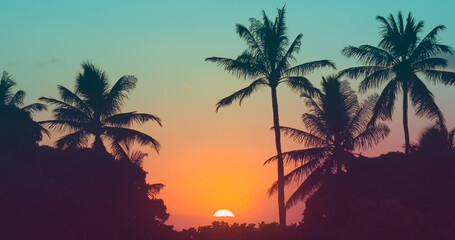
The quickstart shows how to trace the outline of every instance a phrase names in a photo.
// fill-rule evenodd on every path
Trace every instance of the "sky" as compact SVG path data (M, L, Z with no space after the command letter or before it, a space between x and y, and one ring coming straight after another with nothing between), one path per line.
M139 80L137 88L132 92L123 110L151 113L163 119L163 128L151 123L137 128L159 140L163 147L158 155L150 149L142 149L150 153L144 162L144 169L148 172L147 181L151 183L164 183L165 187L158 197L163 198L171 216L167 223L174 225L176 230L210 224L215 219L212 215L219 209L229 209L237 216L229 221L245 222L278 221L277 196L267 197L267 190L276 178L276 165L263 165L264 161L275 154L273 131L268 130L273 124L269 89L263 89L244 101L241 107L235 104L216 113L214 108L217 101L246 86L249 82L230 75L212 63L203 62L206 57L217 56L236 58L247 46L235 33L235 23L247 25L250 17L260 18L262 9L271 17L275 17L276 9L286 5L288 33L291 39L303 32L301 52L297 56L296 64L316 60L329 59L335 62L339 70L357 65L356 61L340 55L342 48L349 45L357 46L363 44L376 45L379 41L377 15L396 14L400 9L406 15L410 10L416 19L425 21L424 35L440 23L448 28L440 34L441 42L455 47L455 22L453 16L455 1L398 1L394 0L374 1L315 1L311 0L285 1L216 1L212 0L172 1L139 0L129 1L1 0L0 5L0 70L8 71L18 83L17 88L27 91L26 103L36 102L40 96L57 96L57 84L73 89L76 74L81 70L80 63L89 60L105 70L112 83L124 75L134 74ZM281 125L302 128L299 116L307 110L300 96L282 86L278 92ZM401 151L404 141L399 100L393 121L387 122L392 131L387 140L373 149L362 152L368 156L374 156L391 151ZM455 113L453 109L455 86L449 87L428 83L451 128L455 126ZM413 117L411 109L410 126L411 141L415 142L423 129L430 125L430 121ZM288 222L295 223L301 221L304 204L288 209ZM322 76L336 72L325 70L308 75L314 85L319 86ZM283 151L301 147L284 137ZM52 116L50 111L36 114L35 120L49 120ZM61 134L53 133L51 139L45 138L41 144L51 145ZM455 56L447 56L451 69L455 70ZM350 80L352 87L356 90L358 81ZM286 191L287 197L293 191L292 187Z

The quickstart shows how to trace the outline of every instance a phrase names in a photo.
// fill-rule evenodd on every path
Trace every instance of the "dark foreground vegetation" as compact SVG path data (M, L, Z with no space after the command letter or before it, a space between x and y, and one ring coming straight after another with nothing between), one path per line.
M146 174L139 165L123 160L116 160L109 154L87 149L63 151L48 147L35 147L22 151L3 150L0 159L0 229L1 239L180 239L309 239L313 240L338 239L451 239L455 234L455 206L453 202L455 194L455 161L453 153L437 157L407 157L401 153L391 153L375 158L361 157L351 160L347 167L348 172L331 176L321 188L307 200L303 218L301 224L288 226L284 229L277 224L229 224L215 221L212 225L189 229L178 232L164 223L169 217L163 201L150 194L148 185L145 181Z
M168 227L163 224L169 217L163 201L150 196L150 187L145 180L146 173L136 164L122 160L116 160L109 154L88 149L63 151L47 147L37 147L33 149L23 149L13 155L6 154L3 149L0 159L0 204L1 208L0 221L0 239L133 239L166 239L165 231Z

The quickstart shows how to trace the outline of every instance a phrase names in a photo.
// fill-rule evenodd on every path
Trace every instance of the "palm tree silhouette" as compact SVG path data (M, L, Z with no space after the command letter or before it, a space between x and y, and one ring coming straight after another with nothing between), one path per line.
M379 97L375 95L368 97L363 103L359 102L355 93L347 81L340 82L337 77L329 77L322 80L322 92L313 97L305 93L301 95L305 100L306 105L309 109L309 113L304 113L301 118L308 132L288 127L279 127L282 133L290 137L295 141L309 148L282 153L286 164L294 164L296 168L283 177L285 184L294 183L302 183L287 201L286 207L290 208L300 200L305 200L317 190L331 174L339 173L343 171L347 162L354 157L352 150L372 147L385 138L390 132L389 128L383 123L376 123L368 124L373 116L373 109ZM276 181L269 190L269 195L275 194L279 186ZM279 158L275 156L267 160L264 165L275 161Z
M76 90L73 92L62 86L58 86L59 93L62 100L58 100L54 98L41 97L40 100L57 107L53 110L55 119L39 122L53 129L66 132L70 131L72 132L60 138L56 143L57 147L61 149L72 148L78 148L87 146L91 137L95 138L91 148L107 151L103 140L111 142L111 149L116 150L121 142L129 143L135 141L143 145L151 145L159 152L160 143L152 137L139 131L129 128L133 123L142 124L152 120L161 126L161 120L157 117L151 114L131 112L124 113L120 113L121 108L128 96L127 94L136 87L137 79L133 76L123 76L110 88L106 74L94 65L88 62L82 63L83 72L78 74L76 78Z
M304 75L310 73L316 69L326 67L336 68L330 60L325 60L310 62L291 67L291 63L295 60L295 56L300 50L302 34L298 35L293 42L289 45L289 40L287 34L287 28L285 22L285 6L281 9L277 9L278 13L274 21L270 20L264 11L262 13L262 22L254 18L250 18L250 27L248 28L240 24L236 24L236 31L240 38L244 39L249 47L242 54L235 59L216 57L205 58L207 61L216 63L227 71L241 78L256 79L249 86L238 91L227 97L220 100L216 105L216 112L222 107L230 106L234 101L238 101L240 106L242 101L260 88L266 86L270 87L271 91L275 140L278 159L278 194L279 220L281 225L286 225L286 211L284 203L284 186L283 181L284 171L281 146L281 138L279 128L279 119L277 95L276 89L280 83L286 84L292 89L298 91L303 91L311 95L315 92L312 84Z
M354 67L341 71L340 74L352 78L366 77L360 82L359 89L362 93L371 88L377 88L387 82L374 110L375 114L373 121L378 117L383 120L392 119L395 101L398 94L403 93L403 123L405 139L405 154L409 153L410 146L408 120L408 96L410 97L412 106L415 107L415 114L420 117L427 117L431 119L436 119L439 123L444 123L443 115L434 100L434 96L417 74L421 74L433 82L448 85L455 85L455 73L441 70L447 67L447 60L436 56L440 54L453 54L451 47L439 43L438 33L446 28L441 24L433 29L421 40L417 34L423 31L424 21L415 22L410 12L404 24L402 13L398 12L398 23L391 13L387 19L381 16L376 17L381 25L380 33L382 38L378 46L363 45L358 47L349 46L344 48L342 52L346 57L354 57L367 66Z
M30 114L32 114L37 111L46 110L46 105L39 103L34 103L24 106L24 102L26 93L22 89L14 93L13 88L16 84L12 76L5 71L3 71L2 77L0 81L0 108L10 107L14 108L21 109Z

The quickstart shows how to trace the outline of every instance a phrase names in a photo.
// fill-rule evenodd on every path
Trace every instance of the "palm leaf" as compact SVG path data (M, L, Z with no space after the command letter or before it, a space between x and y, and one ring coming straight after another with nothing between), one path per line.
M257 90L260 86L265 85L267 85L267 82L262 78L261 78L252 82L248 87L244 88L221 100L216 104L216 113L221 107L225 107L230 105L235 101L239 101L240 106L244 98L248 97Z
M106 124L108 124L115 127L128 127L132 125L134 123L141 124L145 123L149 121L153 121L157 123L161 126L162 126L160 118L151 114L141 113L131 112L127 112L129 113L121 113L110 116L103 121Z

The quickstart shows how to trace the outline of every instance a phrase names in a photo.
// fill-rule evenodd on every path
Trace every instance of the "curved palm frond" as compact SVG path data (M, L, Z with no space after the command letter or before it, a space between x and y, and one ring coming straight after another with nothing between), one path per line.
M282 153L283 157L283 159L287 165L293 164L296 166L304 164L313 161L319 160L324 158L328 155L332 148L328 147L314 147L316 148L311 148L286 152ZM268 159L264 162L264 165L274 162L278 160L278 156L275 156Z
M442 113L434 100L434 96L421 80L416 76L414 74L412 83L410 86L410 92L411 102L415 109L415 114L420 117L424 116L433 119L437 119L440 123L444 124L444 118Z
M390 132L390 130L387 125L386 125L382 123L376 123L374 124L368 125L368 127L354 138L353 141L354 147L362 149L371 148L373 147L386 138Z
M66 107L71 106L74 108L76 108L87 115L88 116L90 116L91 112L92 112L90 108L87 104L87 103L82 100L79 96L71 91L65 87L58 84L58 88L59 94L61 98L65 104L62 104ZM51 98L39 98L51 104L60 104L55 101L51 100L48 100Z
M300 75L310 74L314 72L317 69L328 67L333 68L331 69L336 69L336 66L332 61L328 60L317 60L319 61L315 61L309 62L292 67L286 70L285 74L289 75L293 74Z
M230 73L240 78L254 78L258 77L262 74L264 74L261 67L251 61L246 60L247 53L243 53L237 60L227 58L215 57L206 58L205 61L217 63L217 65L223 68ZM254 59L250 55L250 60ZM243 58L240 57L243 56Z
M115 141L121 142L120 141L128 143L131 142L137 142L142 145L151 145L158 153L160 148L160 144L157 140L150 136L146 134L136 130L127 128L115 127L109 127L105 126L101 129L103 130L103 134L109 137Z
M320 91L312 85L312 84L307 78L300 76L294 76L290 77L286 77L286 80L281 81L285 83L286 83L290 89L298 92L303 93L308 96L313 96L316 94L320 94Z
M32 113L39 111L47 110L47 109L46 105L39 103L34 103L23 107L22 109L30 114L34 114Z
M128 97L127 93L128 93L133 89L135 88L138 81L136 77L131 75L126 75L128 76L123 76L116 82L107 95L106 98L107 105L104 114L109 115L117 113Z
M248 97L257 90L260 86L264 85L268 85L268 84L265 79L261 78L252 82L248 87L244 88L221 100L216 104L216 113L221 107L225 107L230 105L235 101L239 101L240 106L244 98Z
M386 69L376 70L376 71L370 74L363 80L359 83L359 91L360 93L364 93L369 89L373 88L377 88L386 81L390 80L391 76L395 76L392 70L388 68Z
M304 201L309 197L316 191L319 189L319 188L323 183L325 179L326 171L324 168L319 168L315 170L306 178L306 179L289 198L286 203L286 208L289 209L297 203L301 201Z
M427 78L436 83L440 83L446 85L455 85L455 72L451 72L438 70L422 70L424 71L419 71L424 74Z
M56 147L60 149L76 148L74 149L86 147L88 143L88 133L83 130L80 130L66 135L62 137L58 140L56 142Z
M280 127L280 130L283 135L288 136L294 141L298 143L302 144L305 146L311 146L316 147L321 146L325 146L329 145L329 142L315 135L298 129L287 127Z
M395 61L394 57L391 54L384 50L373 46L367 45L362 45L358 47L350 46L345 47L342 51L342 54L349 58L353 57L357 58L358 61L363 63L367 65L372 65L382 67L389 67L393 65Z
M390 119L391 121L394 110L394 105L397 94L400 91L399 86L399 82L395 79L391 81L390 81L383 90L378 100L377 101L373 111L374 113L370 121L370 123L371 123L375 122L378 117L382 120L386 120Z
M25 96L25 92L21 90L19 90L11 97L8 103L9 106L12 106L17 108L23 105L24 103Z
M153 121L157 123L161 126L162 126L160 118L151 114L141 113L131 112L127 112L129 113L121 113L113 115L108 117L104 120L104 124L108 124L115 127L128 127L132 125L134 123L141 124L145 123L149 121Z
M298 183L303 181L314 171L319 167L321 166L324 161L324 159L315 159L301 164L301 165L284 176L284 180L285 186L286 186L292 183ZM269 197L276 193L278 188L278 184L276 180L268 190L268 195ZM307 149L305 150L309 150L311 149Z

